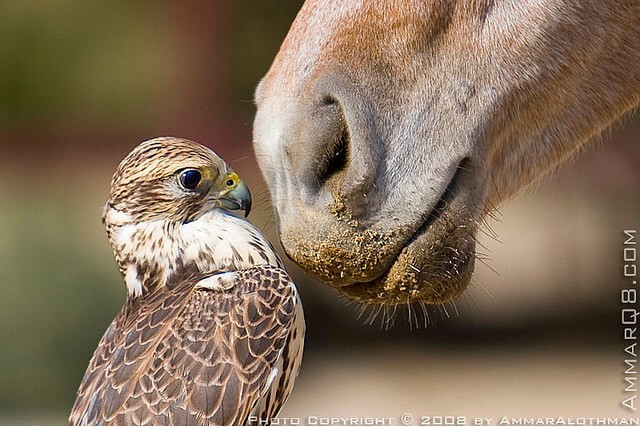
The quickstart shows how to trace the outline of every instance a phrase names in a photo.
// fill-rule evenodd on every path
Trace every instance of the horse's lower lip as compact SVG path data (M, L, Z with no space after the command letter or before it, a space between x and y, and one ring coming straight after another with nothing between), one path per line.
M463 165L469 160L465 158L458 165L455 173L450 180L435 206L427 215L425 219L420 226L416 228L414 233L408 237L395 256L393 262L391 262L387 268L374 277L364 282L356 282L343 284L340 288L343 289L352 286L359 286L369 284L378 280L389 272L397 262L400 255L403 251L420 237L427 233L430 226L440 217L450 201L455 198L457 194L456 189L456 185L460 178L461 171L465 169Z

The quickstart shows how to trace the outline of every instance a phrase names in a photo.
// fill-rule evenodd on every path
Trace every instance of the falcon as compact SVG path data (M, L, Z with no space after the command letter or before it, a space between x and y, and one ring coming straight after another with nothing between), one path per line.
M69 420L72 425L218 425L265 424L275 417L290 394L301 363L305 326L301 303L296 288L272 246L250 222L232 214L232 210L250 211L251 197L247 187L235 172L210 149L187 139L165 137L144 141L123 159L113 177L109 198L103 213L103 222L127 291L126 301L98 344L81 383Z

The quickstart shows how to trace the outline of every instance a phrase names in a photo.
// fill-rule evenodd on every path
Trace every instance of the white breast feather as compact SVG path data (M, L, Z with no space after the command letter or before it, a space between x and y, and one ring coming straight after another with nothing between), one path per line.
M200 272L231 271L248 268L255 265L267 264L282 267L280 259L257 229L251 223L219 210L212 210L196 220L183 224L169 224L165 221L160 220L124 225L115 229L112 237L114 245L122 256L132 261L125 273L125 280L129 294L133 296L142 295L142 285L135 265L157 265L160 283L165 283L177 267L176 262L179 258L185 264L195 261ZM259 246L263 251L257 250L249 241ZM234 255L234 248L239 257Z

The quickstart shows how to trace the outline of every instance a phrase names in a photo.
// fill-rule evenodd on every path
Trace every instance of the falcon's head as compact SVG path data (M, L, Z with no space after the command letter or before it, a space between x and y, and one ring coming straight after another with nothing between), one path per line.
M112 179L109 200L105 208L103 219L107 227L117 225L158 220L165 220L178 223L190 222L216 207L233 210L243 210L247 217L251 207L251 196L247 187L239 177L224 161L208 148L189 140L170 137L163 137L149 140L142 143L123 159Z
M149 290L165 286L171 280L193 271L206 272L236 270L259 264L279 265L279 258L270 245L251 224L228 213L227 210L243 210L247 216L252 205L249 190L236 173L211 150L195 142L180 138L162 137L143 142L123 159L112 179L110 195L103 214L103 221L120 270L124 277L130 295L141 295Z

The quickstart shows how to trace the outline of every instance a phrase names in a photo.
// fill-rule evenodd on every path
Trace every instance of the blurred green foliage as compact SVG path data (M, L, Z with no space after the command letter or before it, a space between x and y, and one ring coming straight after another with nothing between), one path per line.
M46 187L28 188L19 194L3 194L3 207L0 211L0 260L0 340L3 344L0 354L0 411L61 406L69 407L72 403L74 390L78 385L87 362L100 336L116 312L124 296L117 269L107 261L112 257L99 220L101 203L91 193L92 187L79 187L73 191L59 183L52 186L50 182Z
M160 11L144 2L107 2L72 0L48 2L26 0L0 2L0 14L2 21L0 28L0 126L32 126L57 120L63 117L104 125L143 120L158 101L154 88L165 74L170 73L170 62L161 56L166 34L154 27Z

